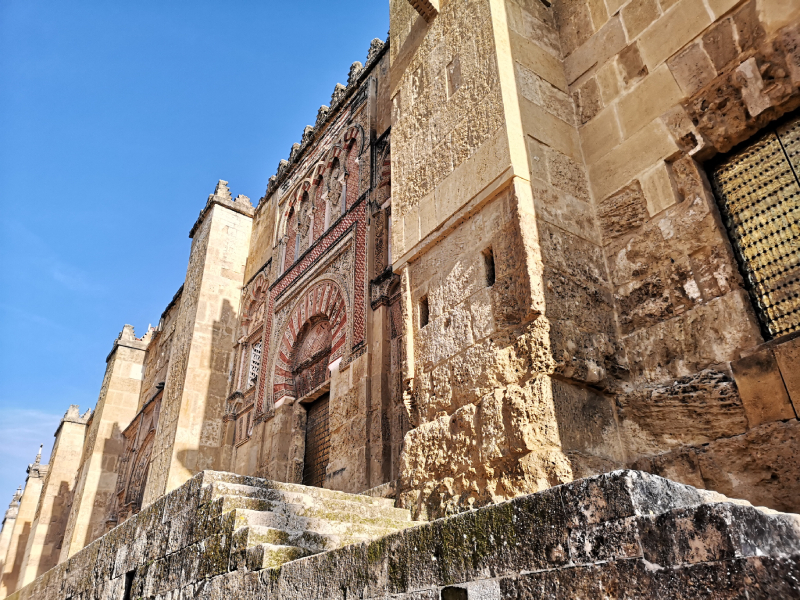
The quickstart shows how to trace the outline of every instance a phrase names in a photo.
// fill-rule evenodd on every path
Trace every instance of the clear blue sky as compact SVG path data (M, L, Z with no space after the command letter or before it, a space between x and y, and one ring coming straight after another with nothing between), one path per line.
M345 82L352 61L364 62L371 39L387 37L388 0L279 2L272 0L69 0L0 0L0 359L0 515L42 442L48 457L55 427L71 403L84 410L95 405L109 350L123 324L132 323L140 336L161 313L183 281L190 242L187 234L219 178L229 180L232 194L243 194L259 200L280 159L285 158L307 124L313 124L319 105L328 103L336 82Z

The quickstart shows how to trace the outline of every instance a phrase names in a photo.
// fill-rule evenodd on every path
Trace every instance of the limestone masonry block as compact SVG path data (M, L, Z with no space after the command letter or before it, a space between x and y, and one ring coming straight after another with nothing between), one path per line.
M739 390L750 425L752 427L779 420L796 418L781 372L772 349L765 349L732 363L731 367Z

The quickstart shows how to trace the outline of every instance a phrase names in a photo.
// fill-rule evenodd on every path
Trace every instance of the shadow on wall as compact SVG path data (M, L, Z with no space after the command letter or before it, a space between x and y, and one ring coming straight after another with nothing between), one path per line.
M232 354L239 315L228 299L224 299L220 311L220 318L214 321L211 327L210 352L208 352L208 363L194 366L195 369L207 369L208 382L203 394L203 413L198 441L192 441L193 447L182 447L175 455L180 464L193 475L204 470L228 470L225 449L225 429L223 419L225 414ZM198 327L196 320L191 352L199 352L200 348L194 347L197 342ZM184 382L182 396L187 397L187 382ZM181 439L180 435L175 436L176 443ZM186 410L186 406L182 406L182 410Z
M20 534L15 555L15 561L11 570L3 579L2 584L6 589L13 590L19 589L21 582L20 580L22 575L21 570L26 548L31 531L32 523L26 522Z

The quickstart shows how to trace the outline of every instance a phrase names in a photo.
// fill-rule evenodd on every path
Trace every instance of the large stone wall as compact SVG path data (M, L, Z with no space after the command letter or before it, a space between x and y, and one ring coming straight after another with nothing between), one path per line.
M799 510L795 467L800 452L793 372L797 370L797 343L778 339L766 346L704 170L709 162L799 105L798 6L774 1L558 0L552 3L525 1L413 3L392 3L393 190L392 203L394 266L405 282L403 387L414 430L407 435L402 462L401 501L422 514L439 515L633 463L705 487L731 492L785 510ZM481 254L491 249L495 276L489 284ZM506 356L515 343L525 350Z
M242 558L237 509L222 499L214 502L214 489L245 478L216 473L202 473L13 596L12 600L61 600L69 597L84 600L195 598L205 600L273 598L292 599L398 598L413 599L464 598L468 599L605 597L610 598L800 598L800 522L797 516L768 512L640 472L619 471L556 487L540 493L408 529L379 538L274 566ZM342 495L336 498L320 495L321 508L347 500L354 508L353 523L371 513L365 497ZM281 494L285 486L251 479L249 483Z

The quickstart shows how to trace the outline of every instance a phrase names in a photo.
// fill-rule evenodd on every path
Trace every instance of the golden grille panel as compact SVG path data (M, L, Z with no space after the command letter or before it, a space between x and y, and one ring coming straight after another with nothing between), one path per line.
M728 157L712 170L712 182L737 255L766 328L772 337L800 330L800 183L797 174L800 163L800 115L776 129L769 131L745 148Z
M329 405L329 395L326 394L308 406L307 413L306 440L303 480L304 485L319 487L323 487L326 472L329 461L330 442L329 419L328 409Z

